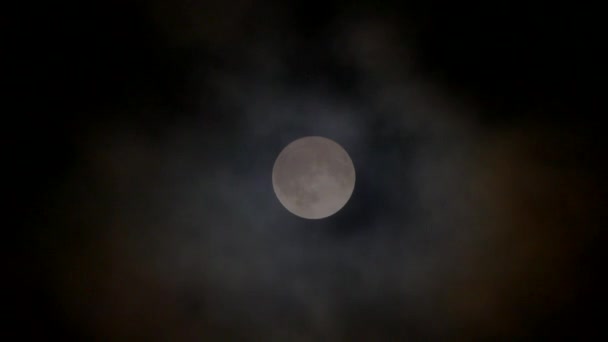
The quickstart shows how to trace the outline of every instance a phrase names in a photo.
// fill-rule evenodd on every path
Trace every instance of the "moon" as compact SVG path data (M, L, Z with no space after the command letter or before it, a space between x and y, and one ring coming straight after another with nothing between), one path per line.
M310 136L298 139L287 145L280 153L275 161L272 173L272 180L274 191L279 201L288 211L297 216L307 219L322 219L334 214L344 207L353 193L356 177L353 163L347 152L337 143L327 138L316 136Z

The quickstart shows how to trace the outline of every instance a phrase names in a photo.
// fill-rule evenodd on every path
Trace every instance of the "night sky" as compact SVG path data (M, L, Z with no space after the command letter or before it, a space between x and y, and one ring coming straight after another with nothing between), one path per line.
M600 20L597 9L573 6L498 4L472 7L460 2L447 5L437 1L407 2L276 1L113 0L72 3L23 4L2 13L4 81L10 85L3 103L3 146L9 198L5 232L9 313L18 323L17 340L150 341L435 341L581 339L596 335L602 327L597 311L606 293L599 280L605 272L603 230L605 153L599 140L606 131L599 123L601 85L599 76ZM290 214L273 193L271 174L276 155L291 141L310 134L331 138L349 151L358 177L352 198L340 212L324 220L306 220Z

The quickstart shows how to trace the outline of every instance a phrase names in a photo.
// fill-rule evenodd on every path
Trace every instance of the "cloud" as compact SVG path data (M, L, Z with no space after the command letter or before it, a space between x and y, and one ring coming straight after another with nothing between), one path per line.
M566 297L557 286L544 282L537 273L564 249L564 240L545 245L551 227L560 227L550 210L562 205L551 201L555 188L565 183L573 218L581 213L575 207L579 177L560 168L546 169L538 155L527 156L527 149L537 143L533 130L520 135L505 130L490 131L476 120L480 106L454 97L419 73L414 55L404 47L396 22L379 20L336 20L323 42L331 42L328 51L308 51L304 41L283 44L281 33L259 41L248 36L241 21L233 23L222 17L203 28L196 14L179 13L166 17L169 37L185 38L185 46L206 47L206 54L230 57L214 65L204 58L190 66L201 75L191 86L201 99L195 109L161 127L120 124L92 128L81 154L84 161L56 196L56 224L68 227L58 241L77 232L80 243L60 252L53 265L57 272L57 287L70 318L92 333L110 337L159 336L181 340L238 337L253 339L345 339L356 333L365 337L456 338L497 336L522 327L518 300L510 301L511 295L531 296L542 287L554 291L545 299L538 299L538 306ZM339 142L349 152L357 169L357 183L353 197L343 210L328 220L307 221L289 214L273 195L270 172L276 156L287 143L304 135L322 135ZM315 67L327 64L348 68L356 75L348 91L337 85L331 73ZM264 27L292 29L287 22L271 19ZM238 8L231 16L246 18L248 6ZM517 284L535 279L536 283L530 290ZM299 52L313 59L298 64ZM182 18L196 26L177 25ZM162 112L172 108L149 108Z

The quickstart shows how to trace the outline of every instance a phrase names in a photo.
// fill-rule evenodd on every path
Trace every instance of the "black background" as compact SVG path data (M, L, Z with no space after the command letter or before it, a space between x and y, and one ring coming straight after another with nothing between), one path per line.
M602 247L600 213L605 204L600 198L604 175L600 102L600 19L597 9L571 5L539 4L446 5L440 2L284 2L154 1L22 4L2 14L6 92L3 130L9 200L6 232L10 307L19 339L110 340L442 340L578 338L595 335L601 326L594 313L601 300ZM348 205L333 217L319 221L300 220L283 209L273 195L269 175L275 157L288 142L305 135L321 135L338 141L351 155L357 169L357 186Z

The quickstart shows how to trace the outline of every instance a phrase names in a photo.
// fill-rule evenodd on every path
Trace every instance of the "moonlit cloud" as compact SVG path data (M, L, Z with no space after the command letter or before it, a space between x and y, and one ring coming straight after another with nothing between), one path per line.
M585 225L586 203L596 192L575 160L576 151L551 154L552 147L577 138L572 134L522 120L509 125L491 126L479 119L488 107L449 89L421 69L416 34L419 24L387 14L343 10L316 34L306 35L289 20L287 4L267 11L245 1L234 4L218 2L210 8L180 1L181 6L155 1L146 12L170 54L185 65L184 96L177 103L137 99L105 110L131 114L109 120L107 124L84 123L75 166L48 199L50 223L63 229L48 245L71 243L47 261L64 318L90 335L113 340L140 338L191 341L206 339L283 340L380 340L403 339L441 340L510 337L528 329L525 317L538 317L567 305L578 285L572 281L575 262L567 255L583 248L570 246L569 228ZM356 167L357 183L351 200L340 212L325 220L304 221L288 213L274 197L271 178L273 164L282 147L301 136L324 135L346 148ZM576 236L577 246L583 246L594 232L585 230ZM140 125L137 117L169 117L154 124ZM533 308L546 308L527 313L525 308L531 300ZM267 19L254 19L260 11Z

